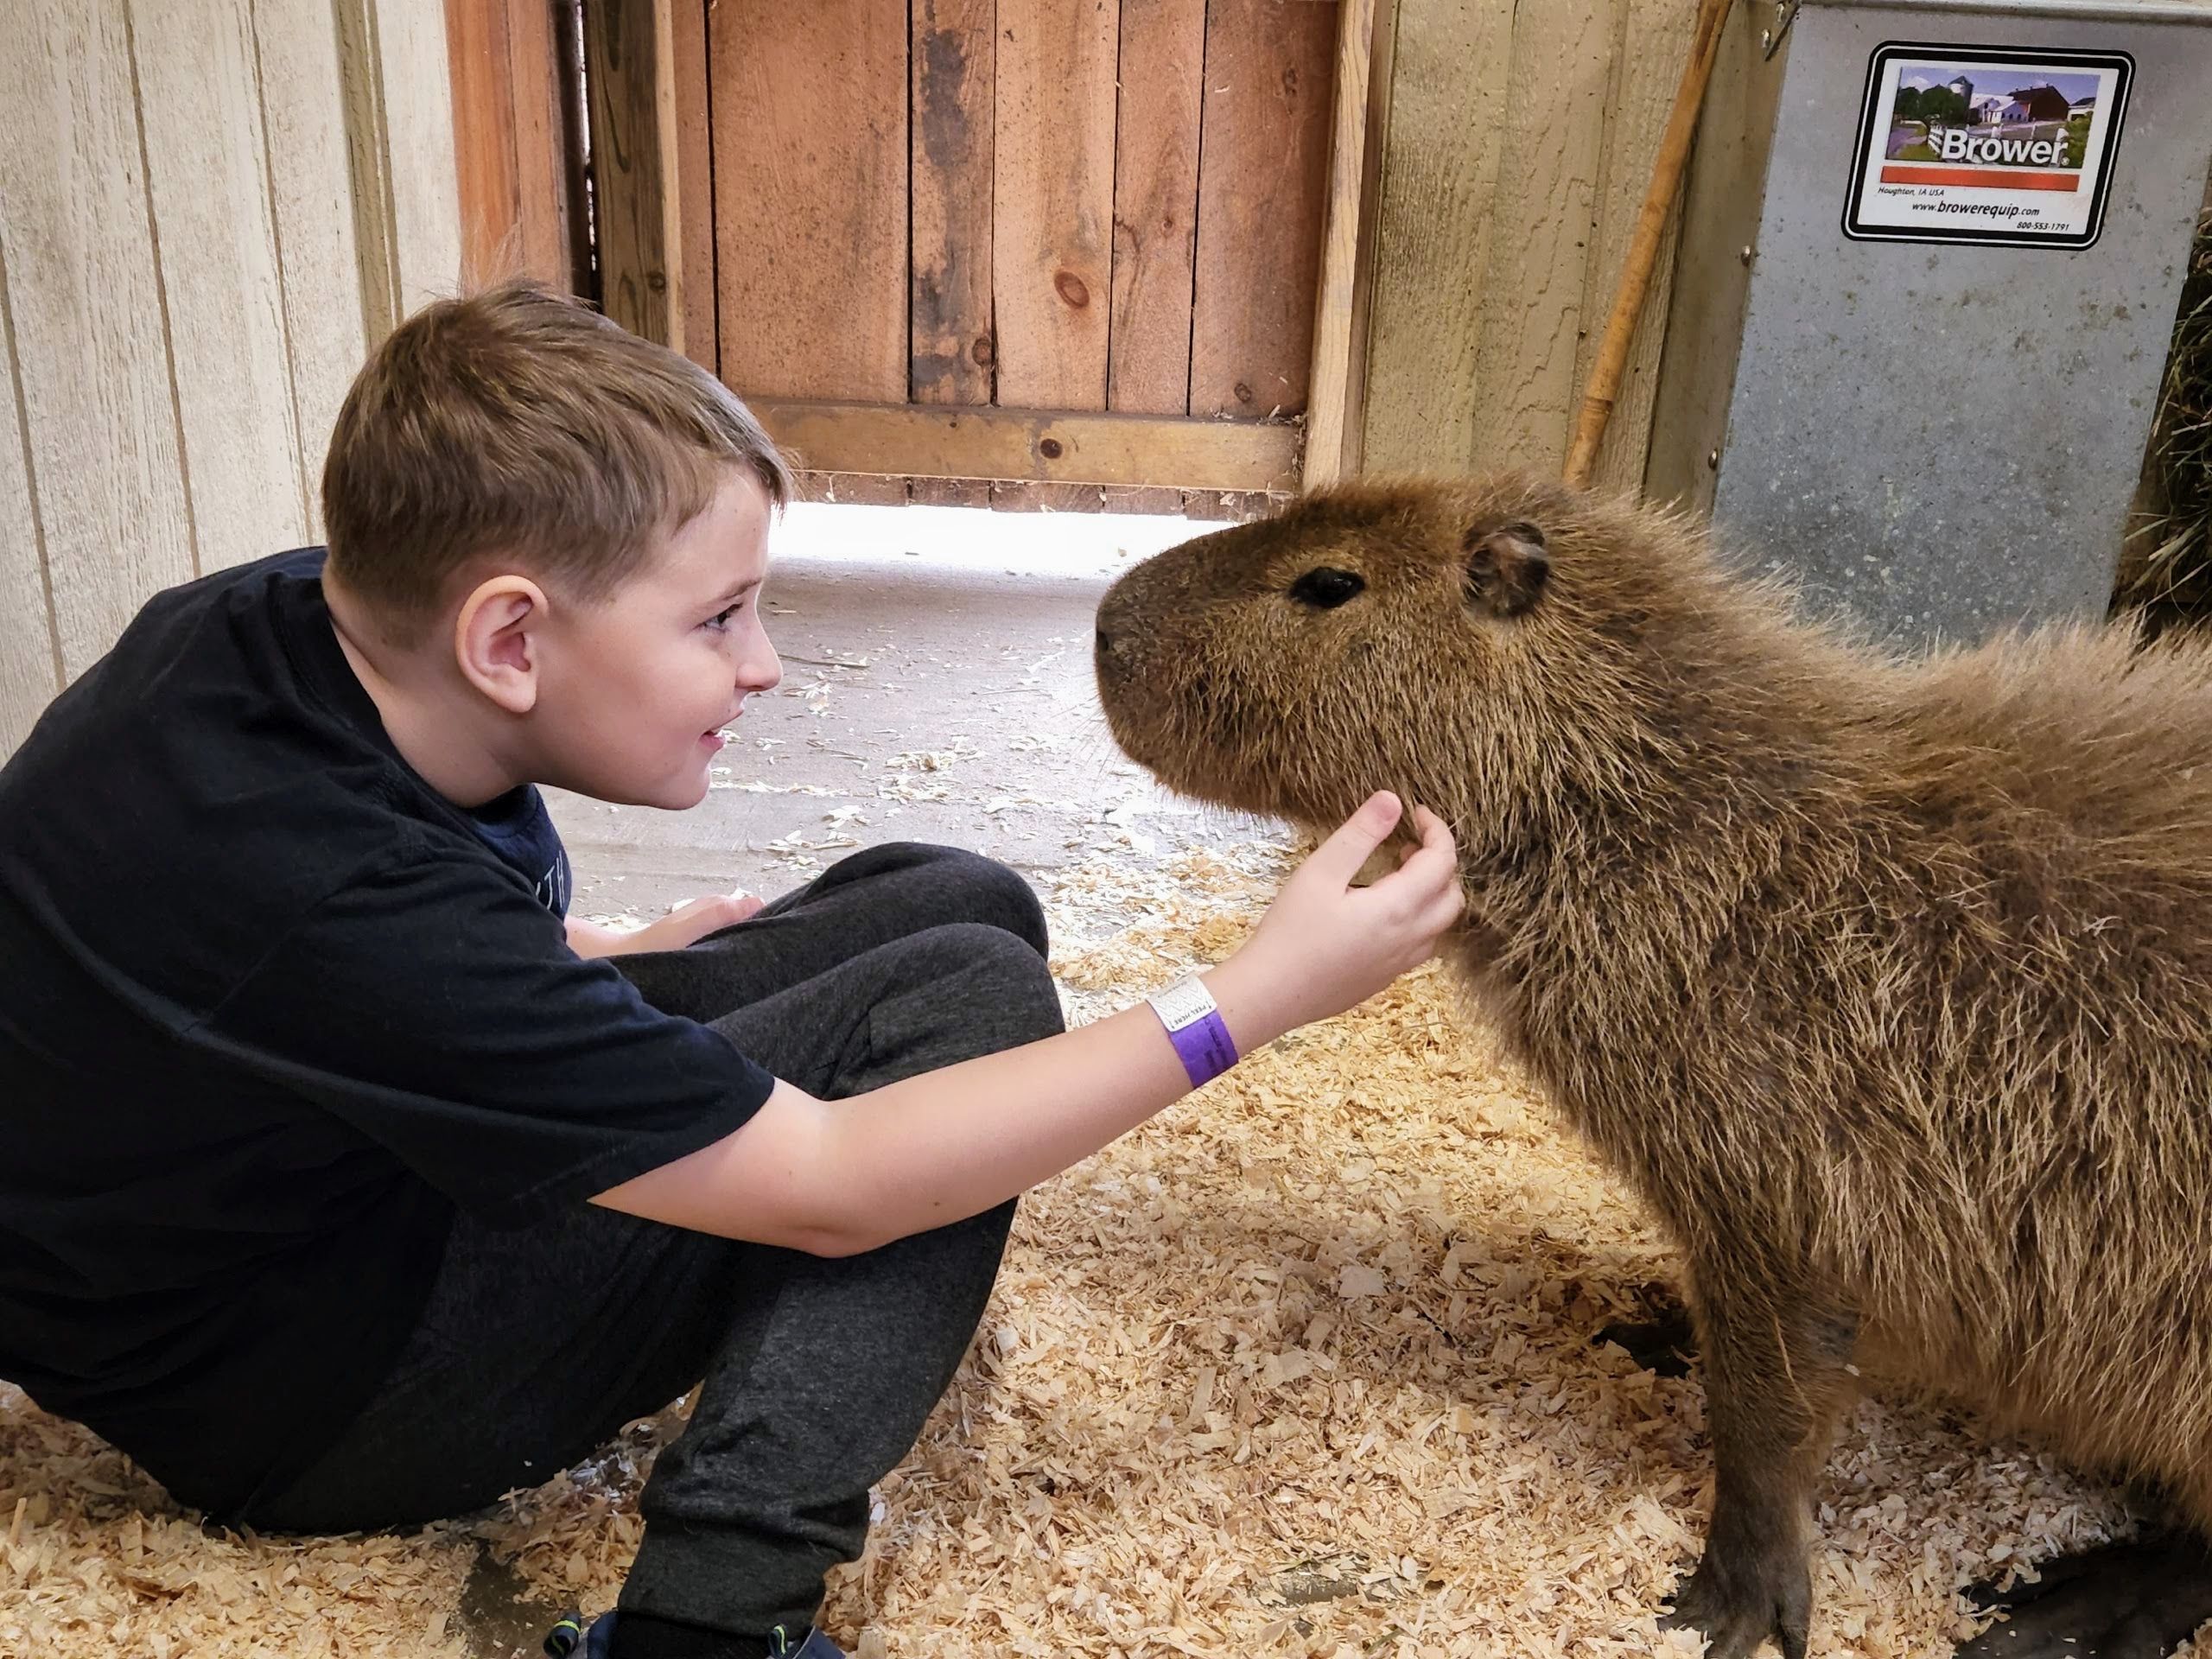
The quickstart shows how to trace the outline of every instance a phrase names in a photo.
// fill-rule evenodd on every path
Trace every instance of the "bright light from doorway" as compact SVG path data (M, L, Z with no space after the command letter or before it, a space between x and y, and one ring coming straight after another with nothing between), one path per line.
M889 559L910 560L934 569L1096 581L1174 544L1224 526L1176 516L1061 512L1004 512L976 508L920 505L893 506L801 502L788 508L770 541L773 557L818 563L878 563Z

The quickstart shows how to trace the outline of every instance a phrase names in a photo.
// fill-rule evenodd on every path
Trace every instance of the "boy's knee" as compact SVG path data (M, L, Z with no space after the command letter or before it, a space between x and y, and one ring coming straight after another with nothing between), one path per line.
M959 922L932 928L920 937L929 947L930 970L960 977L974 996L976 1014L987 1016L1012 1043L1036 1040L1065 1028L1059 993L1037 943L1001 926L984 922Z
M961 853L963 880L971 882L984 903L985 912L977 918L1013 935L1027 944L1040 961L1049 956L1049 933L1041 902L1027 879L1007 865L976 853Z
M1027 880L1012 868L981 854L962 849L916 842L899 842L872 849L892 868L928 867L932 883L939 884L951 899L950 907L961 920L982 923L1001 929L1023 941L1040 957L1049 955L1049 938L1042 904Z

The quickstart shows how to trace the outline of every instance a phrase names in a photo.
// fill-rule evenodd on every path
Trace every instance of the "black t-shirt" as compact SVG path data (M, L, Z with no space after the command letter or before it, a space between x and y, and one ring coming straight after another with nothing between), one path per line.
M711 1028L652 1010L611 964L578 959L564 944L569 864L537 791L527 786L474 813L447 803L401 760L337 643L319 585L320 549L232 569L156 596L107 656L59 697L0 775L0 1376L123 1446L182 1497L219 1509L296 1475L368 1400L419 1313L454 1211L525 1224L715 1141L758 1110L773 1081Z

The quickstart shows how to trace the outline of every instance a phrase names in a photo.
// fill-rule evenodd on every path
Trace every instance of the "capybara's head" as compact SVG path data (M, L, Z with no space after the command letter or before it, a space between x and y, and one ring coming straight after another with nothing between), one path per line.
M1565 796L1622 791L1666 725L1655 705L1669 680L1697 674L1706 647L1694 621L1721 593L1721 580L1700 538L1678 518L1542 479L1365 482L1309 496L1276 516L1181 543L1129 570L1109 589L1097 613L1094 663L1103 704L1117 743L1172 789L1204 799L1325 830L1382 787L1439 810L1461 834L1503 855L1539 812L1566 807Z

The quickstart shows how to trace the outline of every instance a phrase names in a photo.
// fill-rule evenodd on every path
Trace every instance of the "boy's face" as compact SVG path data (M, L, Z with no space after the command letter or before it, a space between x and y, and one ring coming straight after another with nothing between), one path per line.
M661 544L641 569L601 604L557 606L539 639L540 663L536 718L543 780L605 800L676 809L694 806L708 791L709 766L724 743L719 729L737 717L747 696L775 687L782 670L759 615L770 515L765 492L751 476L734 473L709 506Z

